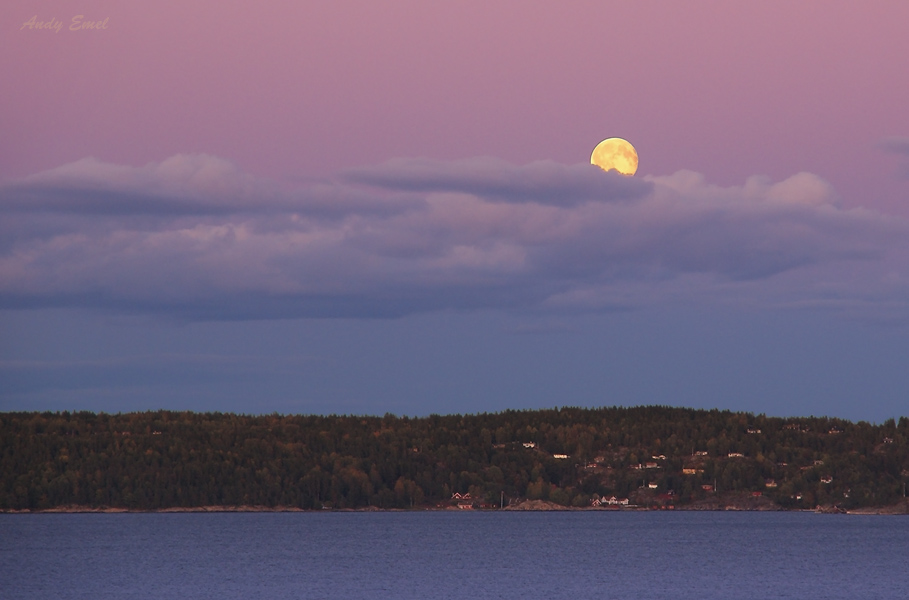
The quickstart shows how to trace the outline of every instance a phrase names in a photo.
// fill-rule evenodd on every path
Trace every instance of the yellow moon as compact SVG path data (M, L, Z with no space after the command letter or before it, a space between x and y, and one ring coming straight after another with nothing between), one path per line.
M609 138L599 143L594 149L591 156L591 164L597 165L605 171L614 170L625 175L634 175L638 166L638 156L634 147L627 141L621 138Z

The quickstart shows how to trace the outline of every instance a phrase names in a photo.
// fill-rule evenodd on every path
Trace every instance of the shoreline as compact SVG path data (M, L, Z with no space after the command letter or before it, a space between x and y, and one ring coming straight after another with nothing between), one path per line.
M902 516L909 515L909 500L888 506L876 507L866 507L848 510L835 506L826 506L813 509L786 509L776 505L748 506L727 505L723 506L703 506L693 505L658 508L639 506L620 508L562 506L551 502L538 500L523 502L503 508L462 509L455 506L430 506L410 508L392 508L388 509L371 506L358 508L343 508L303 509L298 507L249 505L226 506L216 505L193 507L172 507L160 509L134 509L102 506L98 507L73 505L42 509L0 509L0 514L144 514L213 513L311 513L334 512L609 512L800 512L823 514Z

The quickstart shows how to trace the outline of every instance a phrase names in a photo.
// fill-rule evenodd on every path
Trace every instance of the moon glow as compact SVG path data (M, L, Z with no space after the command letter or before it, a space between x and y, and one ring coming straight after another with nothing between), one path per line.
M609 138L599 143L594 149L591 156L591 163L598 166L606 171L615 170L624 175L634 175L638 166L638 156L634 147L627 141L621 138Z

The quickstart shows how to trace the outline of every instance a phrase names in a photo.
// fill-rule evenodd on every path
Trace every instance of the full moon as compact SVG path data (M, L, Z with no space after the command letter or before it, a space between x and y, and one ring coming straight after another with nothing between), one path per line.
M591 156L591 163L598 166L606 171L615 170L624 175L632 175L636 172L638 165L638 156L632 144L621 138L608 138L599 143L594 149Z

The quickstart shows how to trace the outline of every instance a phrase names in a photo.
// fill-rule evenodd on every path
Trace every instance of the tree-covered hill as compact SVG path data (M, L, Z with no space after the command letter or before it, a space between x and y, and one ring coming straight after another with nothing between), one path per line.
M254 505L311 508L403 507L448 504L454 494L469 494L473 502L499 506L502 499L544 499L563 505L588 506L594 498L615 496L648 505L669 503L679 506L704 501L723 493L758 493L785 508L812 508L818 504L853 508L889 505L902 499L909 476L909 417L876 425L826 418L776 418L753 414L663 407L612 408L570 408L417 418L354 416L260 416L162 411L111 415L88 413L0 413L0 510L46 509L70 505L148 510L182 507Z

